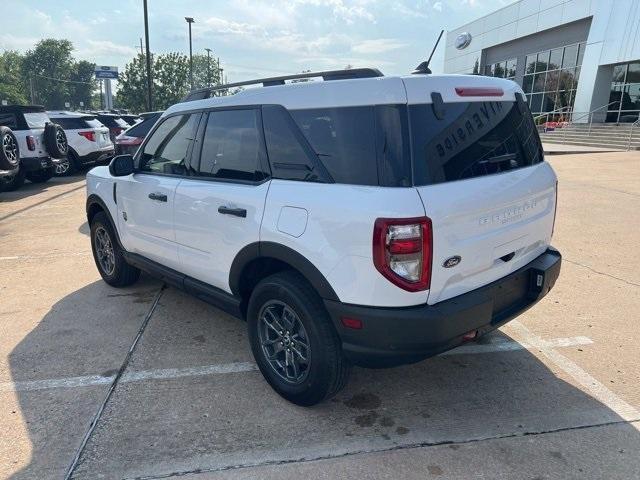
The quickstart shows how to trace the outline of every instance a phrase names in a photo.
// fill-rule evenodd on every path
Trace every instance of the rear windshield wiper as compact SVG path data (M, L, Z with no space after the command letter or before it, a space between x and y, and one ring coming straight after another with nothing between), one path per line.
M511 154L507 154L490 157L487 159L481 160L477 163L482 164L495 164L504 162L509 161L510 163L514 160L516 159L517 155L513 153Z

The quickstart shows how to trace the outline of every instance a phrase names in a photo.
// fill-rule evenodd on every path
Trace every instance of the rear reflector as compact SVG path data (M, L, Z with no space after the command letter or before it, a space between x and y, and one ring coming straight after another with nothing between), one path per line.
M467 333L462 336L463 341L470 341L474 340L477 336L477 330L473 330L473 331Z
M354 329L358 329L358 330L363 328L363 323L361 320L353 318L346 317L342 317L341 319L341 323L347 328Z
M488 96L493 97L499 97L504 95L504 91L500 88L482 87L456 87L455 90L457 95L465 97L478 96L484 97Z

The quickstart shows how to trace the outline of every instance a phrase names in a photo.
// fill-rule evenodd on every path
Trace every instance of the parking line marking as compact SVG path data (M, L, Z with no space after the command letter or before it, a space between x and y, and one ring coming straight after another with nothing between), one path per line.
M256 371L259 367L253 362L232 362L234 363L208 365L195 367L146 370L141 371L125 372L119 380L124 383L151 380L173 379L177 378L238 373ZM10 382L0 383L0 392L35 391L56 388L75 388L109 384L115 379L115 375L110 376L90 375L65 378ZM441 354L441 356L469 354L481 354L514 351L534 348L538 348L537 343L529 341L520 343L498 337L484 344L467 344ZM560 347L567 347L592 344L592 340L587 337L578 337L558 338L544 341L545 348Z
M640 412L634 407L626 402L567 357L555 350L552 342L547 342L532 332L519 321L515 320L510 323L512 328L517 332L523 341L529 344L539 351L561 369L575 380L592 396L626 421L630 422L640 420ZM640 430L640 426L636 426L637 429Z

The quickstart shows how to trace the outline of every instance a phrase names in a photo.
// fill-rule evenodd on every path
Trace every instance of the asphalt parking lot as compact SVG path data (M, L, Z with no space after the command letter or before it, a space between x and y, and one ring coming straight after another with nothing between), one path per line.
M554 245L564 253L562 272L554 290L535 308L483 340L415 365L385 370L355 369L348 387L332 400L308 410L285 402L270 389L253 364L243 322L147 276L132 288L118 290L103 284L93 263L84 209L84 177L78 176L0 194L0 478L63 479L73 464L72 479L149 479L164 478L215 479L336 478L443 479L484 478L501 479L640 478L640 166L640 152L549 156L561 180Z

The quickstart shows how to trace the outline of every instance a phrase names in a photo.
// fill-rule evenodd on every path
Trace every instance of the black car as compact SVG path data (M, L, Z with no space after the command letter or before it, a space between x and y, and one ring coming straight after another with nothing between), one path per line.
M110 136L111 140L115 143L115 138L119 135L125 130L129 128L130 126L126 121L122 119L120 115L114 114L109 114L97 113L96 116L97 120L105 126L109 128Z

